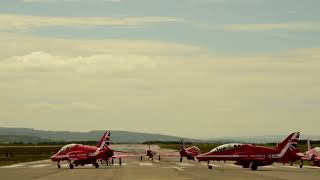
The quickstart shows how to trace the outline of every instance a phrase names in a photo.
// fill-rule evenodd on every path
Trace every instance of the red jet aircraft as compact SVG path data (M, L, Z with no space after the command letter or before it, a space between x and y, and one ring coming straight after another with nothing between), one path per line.
M240 165L244 168L251 168L251 170L257 170L258 166L264 166L274 164L272 163L276 161L285 162L292 162L297 160L301 160L302 156L297 149L297 141L298 143L300 132L296 132L289 135L282 143L278 145L274 148L259 146L252 144L241 144L237 143L231 144L225 144L217 147L210 151L210 152L199 155L197 158L199 161L208 161L208 168L212 170L212 165L210 165L210 160L214 160L221 161L219 160L228 161L236 161L235 165ZM302 168L302 164L301 162L300 168Z
M181 147L179 151L180 158L180 162L182 162L183 158L184 157L185 157L189 160L195 160L195 156L196 157L201 154L201 152L199 148L195 146L193 146L186 148L183 142L183 140L181 140Z
M99 168L99 163L98 165L97 160L107 160L112 159L112 163L113 162L113 158L119 158L119 163L121 166L121 157L126 157L124 156L117 156L113 153L116 152L122 152L113 150L109 147L110 135L110 131L106 131L96 146L91 146L79 144L70 144L66 145L60 149L57 153L50 158L52 161L57 162L58 168L61 168L60 163L62 161L68 161L70 169L73 169L75 165L76 166L80 165L82 166L85 164L91 164L95 166L97 168Z
M320 166L320 147L316 147L312 149L311 150L310 140L308 140L307 143L308 150L305 153L305 158L304 156L303 160L313 161L314 165L319 166Z
M150 146L150 143L148 146L148 151L147 149L146 154L142 155L139 155L142 157L140 158L142 162L143 159L143 156L147 156L149 159L153 160L154 156L157 154L156 151L153 151ZM161 159L159 154L159 161Z
M186 148L183 142L183 140L181 140L181 146L179 151L175 151L163 154L158 154L159 160L159 161L161 160L161 156L179 156L180 158L180 162L182 162L183 157L185 157L189 160L195 160L195 158L196 156L201 154L199 147L193 146ZM149 148L146 152L146 156L151 159L153 160L154 156L158 153L155 151L151 150L150 146L149 144ZM141 162L143 158L143 155L141 155Z

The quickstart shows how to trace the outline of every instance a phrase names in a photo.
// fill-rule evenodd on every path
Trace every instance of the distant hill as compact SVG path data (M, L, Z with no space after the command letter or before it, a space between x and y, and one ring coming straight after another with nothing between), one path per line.
M27 143L31 142L34 143L50 141L97 141L103 135L104 131L77 132L61 131L48 131L38 130L26 128L0 128L0 143L15 142L22 142ZM180 141L181 137L157 134L145 133L134 132L122 131L118 131L114 130L116 131L111 131L111 138L112 142L117 143L142 143L148 141ZM201 140L186 138L182 138L186 141L193 142L198 142Z

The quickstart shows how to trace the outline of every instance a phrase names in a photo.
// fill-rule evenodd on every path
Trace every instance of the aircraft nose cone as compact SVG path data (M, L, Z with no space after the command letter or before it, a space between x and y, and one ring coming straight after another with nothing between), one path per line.
M49 158L53 161L56 161L57 159L56 155L54 155Z

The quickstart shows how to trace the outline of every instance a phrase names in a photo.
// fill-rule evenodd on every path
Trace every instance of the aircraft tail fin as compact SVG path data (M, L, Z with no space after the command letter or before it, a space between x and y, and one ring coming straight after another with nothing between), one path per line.
M181 139L180 144L180 150L184 150L185 148L185 147L183 139Z
M310 139L307 139L307 145L308 151L312 149L311 148Z
M96 147L100 148L101 149L105 147L105 146L109 146L110 138L110 131L108 131L110 130L106 131L102 137L100 138L99 142Z
M280 150L286 149L285 150L285 151L290 150L292 151L297 149L298 142L300 134L299 132L295 132L291 134L284 140L284 141L279 144L278 144L276 148Z

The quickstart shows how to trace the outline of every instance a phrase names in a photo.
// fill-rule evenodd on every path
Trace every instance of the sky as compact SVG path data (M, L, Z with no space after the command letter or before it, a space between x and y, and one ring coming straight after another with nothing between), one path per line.
M320 116L320 1L315 0L127 0L3 0L0 5L0 127L21 127L50 130L86 131L107 129L157 133L197 138L208 138L226 136L253 136L267 134L285 134L299 130L303 134L319 134Z

